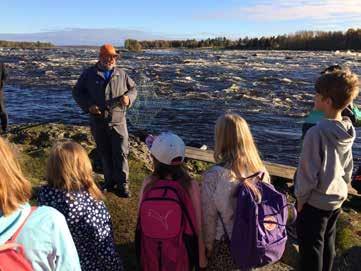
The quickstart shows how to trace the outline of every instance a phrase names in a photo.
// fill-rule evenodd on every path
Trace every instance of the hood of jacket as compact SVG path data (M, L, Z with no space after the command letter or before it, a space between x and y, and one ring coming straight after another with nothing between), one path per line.
M343 153L351 149L353 143L355 139L356 133L351 121L348 117L344 117L342 121L333 120L327 119L322 119L319 123L321 136L326 139L328 144L335 147L339 152Z

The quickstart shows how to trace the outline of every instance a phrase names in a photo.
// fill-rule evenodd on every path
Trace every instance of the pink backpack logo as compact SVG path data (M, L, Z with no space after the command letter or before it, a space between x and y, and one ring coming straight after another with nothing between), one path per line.
M32 212L36 209L36 207L32 207L30 212L22 224L15 233L5 244L0 246L0 271L33 271L32 265L26 258L23 246L15 242L15 241Z
M169 210L167 212L165 215L166 216L163 216L155 210L151 209L148 209L148 213L147 216L154 219L158 220L163 226L166 231L170 230L169 229L168 218L170 214L174 213L174 209Z
M188 195L178 183L174 181L158 181L155 186L148 190L144 195L140 206L138 224L136 234L136 246L138 259L142 270L147 271L164 271L169 270L180 271L191 270L195 265L198 266L198 238L193 225L195 225L195 217L192 203Z

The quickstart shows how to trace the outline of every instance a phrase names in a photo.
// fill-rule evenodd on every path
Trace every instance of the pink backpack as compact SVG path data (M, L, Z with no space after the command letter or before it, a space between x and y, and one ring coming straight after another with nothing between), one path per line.
M195 214L191 199L178 182L159 180L154 186L144 193L139 211L138 223L136 233L136 249L138 261L143 271L183 271L196 269L199 270L198 259L198 237L195 228Z
M5 244L0 246L0 271L33 271L32 265L26 258L24 251L24 247L20 244L16 243L15 241L22 229L28 219L32 213L37 207L32 207L29 214L21 225L14 234Z

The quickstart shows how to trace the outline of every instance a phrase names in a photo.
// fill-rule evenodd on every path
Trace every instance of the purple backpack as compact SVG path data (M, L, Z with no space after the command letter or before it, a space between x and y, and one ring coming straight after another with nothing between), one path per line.
M245 269L259 267L278 261L282 257L285 247L287 239L286 224L288 217L288 204L285 196L279 192L270 184L262 182L264 174L262 171L245 178L248 179L257 179L257 186L261 193L262 197L260 204L257 202L252 192L247 186L240 184L236 194L237 200L237 204L233 229L232 236L230 242L230 248L233 260L238 268Z

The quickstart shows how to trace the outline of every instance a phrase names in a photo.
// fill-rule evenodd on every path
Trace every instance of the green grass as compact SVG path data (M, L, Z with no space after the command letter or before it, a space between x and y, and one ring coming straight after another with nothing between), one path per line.
M338 221L337 230L336 240L337 254L341 255L345 253L354 247L361 247L361 215L353 211L348 212L350 213L344 212L342 213Z
M36 150L24 148L22 151L17 153L23 173L32 184L33 190L42 184L45 180L44 176L46 171L46 160L48 156L48 149L34 149Z
M149 174L143 162L136 161L131 159L129 162L130 170L130 174L129 178L132 195L131 199L124 199L118 197L112 193L106 193L106 197L105 202L112 218L115 240L116 244L119 249L124 261L127 270L135 270L136 268L134 240L134 236L137 219L137 211L139 199L139 193L143 179Z

